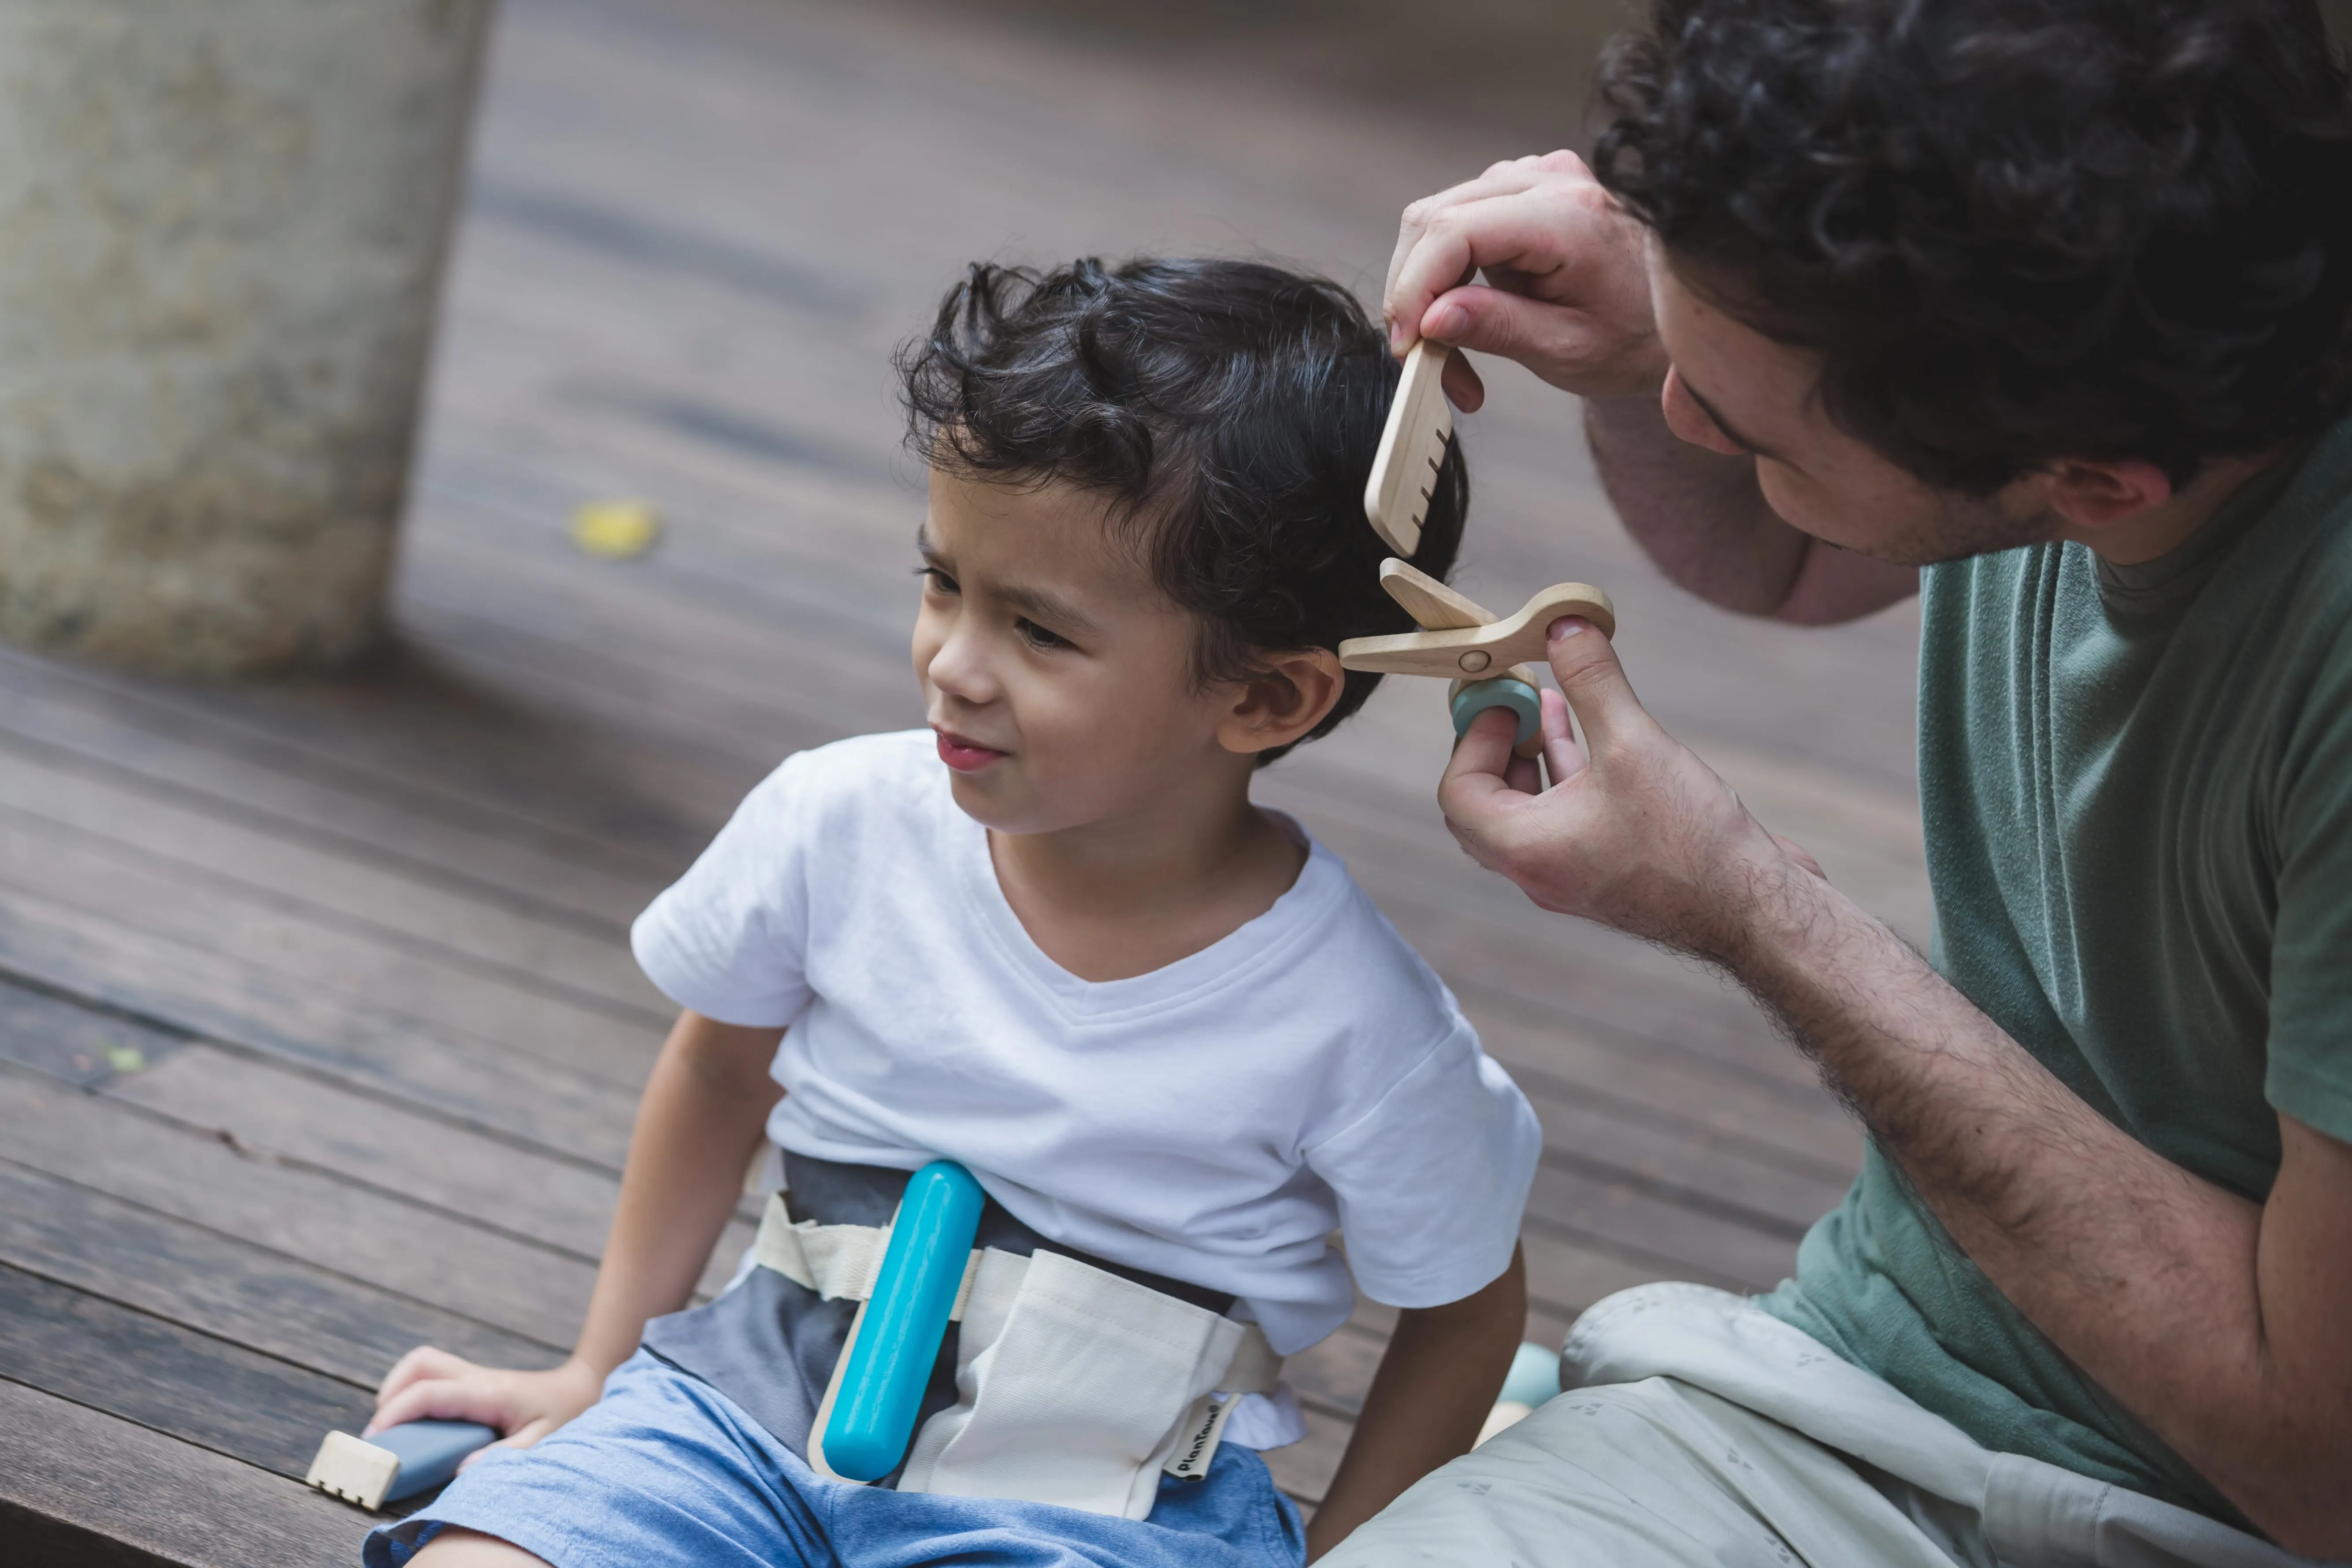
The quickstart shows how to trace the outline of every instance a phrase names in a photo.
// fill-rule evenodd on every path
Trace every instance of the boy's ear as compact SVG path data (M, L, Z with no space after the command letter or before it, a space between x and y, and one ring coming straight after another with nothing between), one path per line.
M1244 685L1216 731L1220 745L1235 753L1253 754L1294 742L1307 734L1329 712L1343 692L1345 673L1334 650L1309 647L1264 657L1259 673Z

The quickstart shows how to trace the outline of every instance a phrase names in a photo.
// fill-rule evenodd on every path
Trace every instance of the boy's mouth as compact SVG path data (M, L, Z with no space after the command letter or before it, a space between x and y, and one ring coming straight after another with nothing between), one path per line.
M958 772L976 772L1006 756L1008 752L980 744L946 730L936 730L938 753L944 763Z

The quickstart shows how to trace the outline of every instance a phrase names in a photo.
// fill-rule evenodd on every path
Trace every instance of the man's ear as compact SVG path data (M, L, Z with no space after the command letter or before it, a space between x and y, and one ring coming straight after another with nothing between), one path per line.
M2062 459L2042 472L2050 509L2078 528L2094 529L2126 521L2170 500L2175 489L2168 477L2157 466L2144 459L2101 461Z
M1254 754L1297 742L1313 729L1330 710L1343 692L1345 673L1335 651L1309 647L1263 657L1259 672L1244 684L1216 731L1219 743L1231 752Z

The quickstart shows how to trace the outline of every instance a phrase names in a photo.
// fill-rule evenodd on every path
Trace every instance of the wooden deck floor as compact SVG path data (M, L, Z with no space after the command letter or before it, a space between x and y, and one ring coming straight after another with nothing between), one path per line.
M1461 126L1286 89L1275 77L1151 64L938 13L783 0L514 0L497 41L399 587L397 648L352 680L190 689L5 653L0 670L0 1532L71 1561L64 1521L124 1544L89 1562L348 1562L367 1520L296 1484L321 1432L364 1418L368 1390L399 1352L424 1340L495 1362L551 1363L575 1332L612 1204L635 1094L669 1012L631 963L625 927L782 754L845 734L919 721L905 652L917 478L901 456L887 355L966 259L1202 250L1289 257L1376 290L1401 204L1517 149ZM1853 1170L1857 1135L1742 998L1696 967L1535 910L1452 848L1431 802L1446 736L1435 684L1393 681L1356 723L1273 772L1263 796L1304 816L1449 980L1543 1114L1549 1146L1527 1231L1540 1339L1600 1295L1662 1276L1767 1287ZM1478 490L1464 584L1496 599L1570 575L1608 584L1622 608L1624 656L1651 704L1870 906L1926 934L1910 760L1915 624L1906 611L1832 634L1738 624L1674 594L1614 528L1591 485L1567 402L1513 374L1465 431ZM1327 1479L1382 1340L1370 1309L1295 1366L1315 1437L1274 1459L1284 1484L1311 1500ZM655 554L625 565L579 555L562 526L579 500L647 495L671 522Z

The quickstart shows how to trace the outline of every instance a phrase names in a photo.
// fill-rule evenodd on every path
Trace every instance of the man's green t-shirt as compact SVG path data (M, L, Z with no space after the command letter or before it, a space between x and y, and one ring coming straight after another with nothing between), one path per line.
M2196 536L2162 560L2118 569L2075 543L2035 546L1928 568L1923 577L1919 780L1936 921L1933 961L1954 985L2101 1113L2168 1159L2249 1200L2265 1198L2280 1163L2278 1112L2352 1142L2352 419L2251 479ZM1963 1256L1874 1147L1848 1197L1803 1239L1796 1276L1762 1304L1995 1449L2032 1456L2235 1521L2221 1497L2035 1330Z

